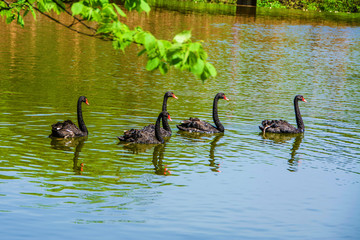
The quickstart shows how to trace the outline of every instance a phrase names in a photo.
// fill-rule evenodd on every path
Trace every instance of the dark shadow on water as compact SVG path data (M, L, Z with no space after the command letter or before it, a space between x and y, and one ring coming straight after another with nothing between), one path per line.
M67 139L59 138L51 138L51 142L50 144L53 149L61 150L66 151L71 151L72 148L74 148L73 166L73 170L75 174L80 175L82 175L83 169L85 164L81 162L80 165L78 162L80 153L83 147L85 142L87 139L87 137L81 137L79 138L71 138Z
M160 175L170 175L171 173L167 167L163 165L164 154L166 145L164 144L159 144L154 147L153 156L152 162L154 166L155 174Z
M297 157L296 156L301 144L303 137L304 139L304 135L303 133L299 134L285 134L265 133L266 134L261 133L258 135L261 135L263 139L266 139L274 141L274 142L279 144L287 142L294 138L295 138L292 147L290 151L290 158L288 161L288 166L289 166L287 170L291 172L297 172L298 170L299 161Z

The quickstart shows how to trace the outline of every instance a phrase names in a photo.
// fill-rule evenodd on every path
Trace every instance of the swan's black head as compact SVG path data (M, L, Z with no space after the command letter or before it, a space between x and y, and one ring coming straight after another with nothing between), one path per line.
M169 113L166 111L162 111L160 114L160 116L168 118L171 122L172 120Z
M219 98L229 101L229 100L225 95L224 93L218 93L216 96L216 98Z
M85 104L89 105L88 99L84 96L81 96L80 98L79 96L79 101L82 102L87 103Z
M294 100L299 101L307 102L303 96L301 95L296 95Z
M178 99L173 92L169 91L165 93L165 97L168 97L166 98L171 97L172 97L176 99Z

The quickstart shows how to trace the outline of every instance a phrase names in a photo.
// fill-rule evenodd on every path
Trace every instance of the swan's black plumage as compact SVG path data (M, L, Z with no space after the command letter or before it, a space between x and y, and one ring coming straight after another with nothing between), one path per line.
M132 129L124 132L124 135L117 138L121 141L136 143L147 144L157 144L164 143L164 141L163 137L165 137L162 133L160 129L160 120L164 120L164 118L169 119L171 122L171 117L167 111L162 111L159 115L156 122L155 126L152 124L146 126L142 129L138 130L139 129Z
M217 93L215 97L213 103L213 111L212 113L215 126L214 126L207 122L203 121L198 118L193 118L191 117L187 120L182 121L180 125L177 125L178 129L184 131L192 132L209 133L217 133L224 132L224 127L221 123L218 116L217 106L218 104L218 100L221 99L229 100L225 95L224 93Z
M279 119L281 120L263 120L261 126L259 126L260 130L264 132L279 133L303 133L305 130L305 128L298 104L298 100L299 101L307 102L303 96L301 95L296 95L294 99L294 107L296 120L297 124L297 128L286 121Z
M87 98L84 96L80 96L78 100L77 107L77 116L79 128L70 120L67 120L63 122L58 122L52 125L52 132L50 136L51 137L63 138L80 137L86 136L88 135L88 131L84 122L82 114L82 106L81 108L82 102L83 102L89 105Z

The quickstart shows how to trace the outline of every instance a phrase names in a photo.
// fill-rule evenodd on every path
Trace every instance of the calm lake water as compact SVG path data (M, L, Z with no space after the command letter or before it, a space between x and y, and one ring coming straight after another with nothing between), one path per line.
M129 14L128 24L150 30L159 38L170 39L181 30L192 29L194 40L203 40L210 60L217 68L219 76L203 83L190 74L172 69L168 75L145 71L146 59L136 57L139 48L131 46L124 54L113 50L110 43L78 35L39 16L36 23L29 18L25 29L0 22L0 232L3 239L261 239L358 239L360 232L360 110L360 19L359 15L321 13L306 13L299 11L259 9L253 14L223 15L155 9L148 15ZM161 109L163 94L170 89L179 99L169 99L168 110L172 118L173 137L164 145L138 146L134 148L118 143L117 137L125 130L142 127L154 122ZM189 135L178 132L175 125L187 117L197 117L212 122L211 112L213 98L217 92L224 92L230 101L219 100L219 116L226 130L224 135ZM49 137L51 124L68 119L76 121L76 100L81 95L87 96L90 106L83 105L84 118L90 133L89 138L63 142L52 141ZM263 119L284 119L295 124L292 100L296 94L302 94L309 103L299 103L306 127L304 135L286 136L260 135L258 126Z

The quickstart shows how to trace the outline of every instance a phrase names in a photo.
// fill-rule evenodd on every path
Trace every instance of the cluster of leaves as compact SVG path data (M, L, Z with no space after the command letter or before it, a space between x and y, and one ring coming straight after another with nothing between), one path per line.
M360 12L360 0L257 0L257 6L264 7L287 8L303 9L312 10L331 12L336 12L334 11L343 12L351 12L353 13Z
M16 22L23 27L25 25L23 18L29 11L36 20L36 11L73 31L89 36L112 41L114 48L123 50L128 46L133 43L143 47L138 55L146 54L148 58L146 69L150 71L158 69L163 74L167 73L170 66L183 70L187 70L191 72L204 81L210 77L215 77L217 73L213 65L207 61L207 55L200 41L194 42L191 39L191 31L185 31L176 35L172 41L162 40L156 39L150 32L146 31L139 27L131 29L125 24L120 21L121 17L126 17L125 12L117 5L107 0L82 0L71 4L67 6L64 1L56 0L18 0L10 3L5 0L0 0L0 12L1 16L5 17L8 24L16 20ZM150 8L146 0L125 0L124 6L128 11L135 10L139 12L149 12ZM55 18L50 13L69 14L73 19L72 24L67 24ZM78 29L77 25L81 25L83 30ZM96 26L91 25L90 22L95 22Z

